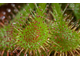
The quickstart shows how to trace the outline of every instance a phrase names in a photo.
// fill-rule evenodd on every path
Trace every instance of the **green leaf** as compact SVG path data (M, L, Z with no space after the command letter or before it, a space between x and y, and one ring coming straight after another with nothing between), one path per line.
M0 3L0 6L4 5L6 3Z
M69 6L73 11L77 19L77 21L79 21L78 23L80 24L80 12L79 14L80 10L80 3L70 3L70 6Z

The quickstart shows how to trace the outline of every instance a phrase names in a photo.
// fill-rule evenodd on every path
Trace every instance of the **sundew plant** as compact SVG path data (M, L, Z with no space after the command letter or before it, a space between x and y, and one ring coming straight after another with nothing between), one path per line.
M79 11L80 7L79 8L80 4L78 3L47 3L19 3L21 4L13 3L10 4L10 3L4 4L6 3L1 3L0 6L2 7L6 6L7 7L8 4L11 6L7 8L4 8L5 10L1 11L0 22L0 56L80 56L80 34L79 30L80 26L79 15L80 15Z

